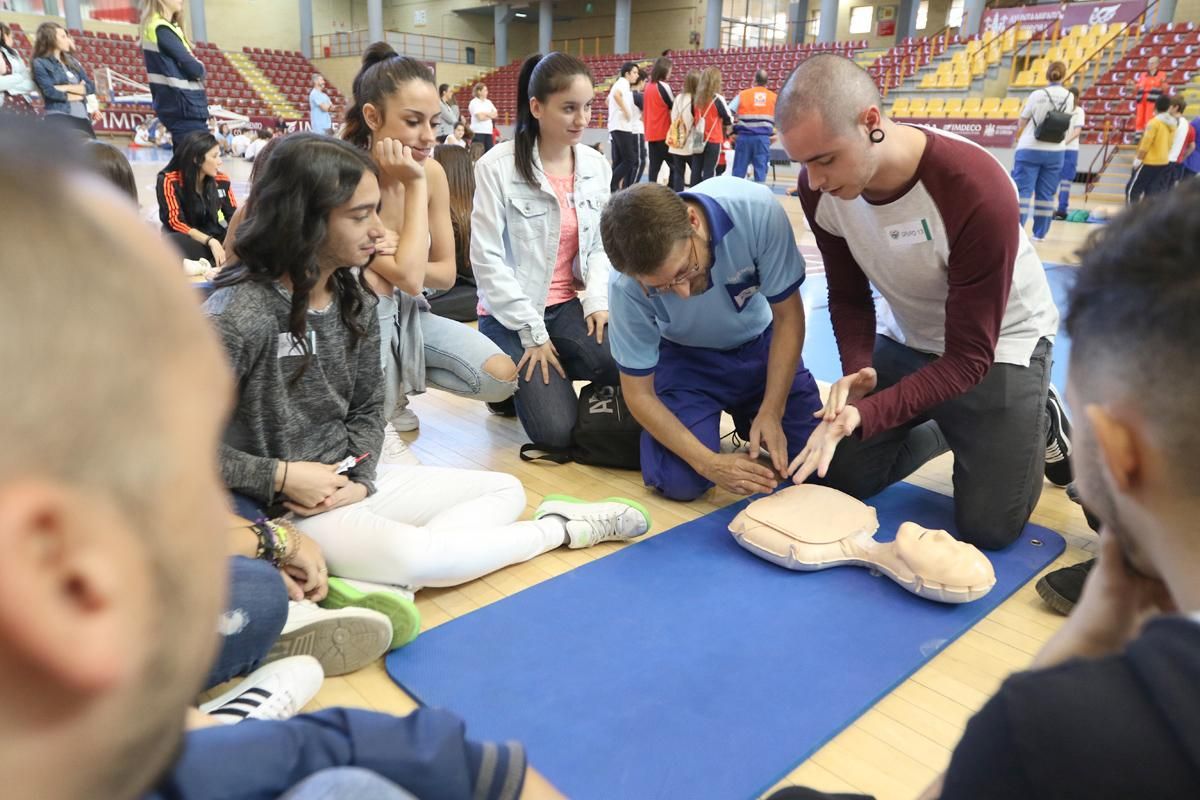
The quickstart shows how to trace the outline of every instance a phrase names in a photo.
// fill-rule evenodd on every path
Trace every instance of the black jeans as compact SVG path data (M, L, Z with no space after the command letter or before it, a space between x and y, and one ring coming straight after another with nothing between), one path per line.
M488 134L474 133L472 141L481 143L483 146L483 150L485 153L492 148L494 141L494 134Z
M695 187L700 182L714 176L717 163L720 153L721 145L717 143L707 143L702 151L691 156L691 187Z
M1012 543L1020 534L1038 500L1042 489L1048 416L1046 406L1052 355L1051 341L1042 338L1034 350L1028 367L995 363L981 382L964 394L945 401L908 422L864 440L853 436L840 441L825 480L815 480L863 500L873 496L947 450L954 452L953 480L956 524L961 539L984 549L1000 549ZM918 352L882 335L876 337L873 365L878 375L877 392L888 388L937 358L930 354Z
M96 135L90 119L77 117L67 114L56 114L46 114L44 118L46 122L66 128L76 130L91 139L95 139Z
M614 192L624 187L632 185L637 172L639 156L638 151L638 136L632 132L622 131L610 131L612 146L612 176L610 184L610 192Z
M515 401L518 418L531 441L556 448L570 446L572 433L577 417L577 396L572 384L572 380L591 381L606 385L619 384L619 372L610 351L607 328L602 345L588 334L581 302L577 299L545 308L544 318L550 339L558 353L558 358L567 376L565 380L551 368L549 372L550 384L544 382L540 369L535 370L532 381L525 380L524 370L520 376ZM480 316L478 328L518 364L525 351L518 333L507 329L492 316Z
M684 190L688 167L691 162L691 157L677 154L669 154L671 161L671 168L670 185L673 190L680 193Z
M663 163L667 162L670 171L668 185L674 188L675 171L676 167L674 158L670 155L665 141L649 141L648 146L648 173L650 182L656 182L658 178Z

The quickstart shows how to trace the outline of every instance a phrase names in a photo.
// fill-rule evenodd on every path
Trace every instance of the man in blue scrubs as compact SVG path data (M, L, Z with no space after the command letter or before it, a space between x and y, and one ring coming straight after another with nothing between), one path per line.
M644 427L640 461L645 482L670 499L693 500L715 485L741 495L773 491L817 423L813 414L821 408L817 386L800 359L806 324L799 290L806 268L795 242L790 221L770 189L731 177L716 177L678 195L660 184L638 184L612 196L603 213L601 231L605 248L616 271L610 280L610 342L629 409ZM722 411L730 412L740 435L749 442L749 453L719 453L719 424ZM770 466L758 460L764 450L770 457Z

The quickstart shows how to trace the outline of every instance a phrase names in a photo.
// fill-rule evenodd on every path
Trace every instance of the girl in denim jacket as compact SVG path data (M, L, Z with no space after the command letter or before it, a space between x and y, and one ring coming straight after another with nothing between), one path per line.
M472 229L471 259L480 295L479 329L515 361L519 372L515 411L532 441L554 449L569 447L577 415L577 398L571 382L577 379L615 385L620 379L606 339L610 263L600 240L599 219L609 196L611 169L602 154L580 143L591 116L594 91L591 72L581 60L558 52L526 59L519 77L516 133L512 141L499 144L477 162Z

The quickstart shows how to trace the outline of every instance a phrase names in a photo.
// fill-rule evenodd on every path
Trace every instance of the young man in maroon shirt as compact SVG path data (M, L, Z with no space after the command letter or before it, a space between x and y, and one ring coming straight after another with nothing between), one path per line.
M820 424L792 466L797 483L814 474L828 485L861 498L870 497L948 449L956 454L953 476L958 536L985 549L1003 548L1018 537L1040 495L1050 430L1053 445L1061 452L1049 470L1059 483L1070 482L1063 414L1053 391L1048 399L1052 347L1059 320L1040 259L1020 228L1017 193L1002 165L984 149L959 137L895 123L883 116L874 80L853 62L835 55L806 60L791 76L780 97L777 115L783 144L793 159L803 164L798 194L826 264L830 312L845 376L834 384Z

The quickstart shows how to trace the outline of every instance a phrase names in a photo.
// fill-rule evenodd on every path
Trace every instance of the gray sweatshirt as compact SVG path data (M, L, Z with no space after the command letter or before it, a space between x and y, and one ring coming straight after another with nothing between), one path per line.
M238 399L221 446L220 465L226 486L268 505L275 499L274 480L277 461L309 461L334 464L351 455L371 454L346 474L373 494L376 468L383 441L382 384L379 323L372 299L366 300L358 321L367 333L354 344L351 331L344 325L335 302L322 311L307 312L308 335L313 355L303 376L293 384L291 380L303 362L303 352L294 347L288 328L291 294L281 286L248 282L216 290L203 306L224 342L234 372Z

